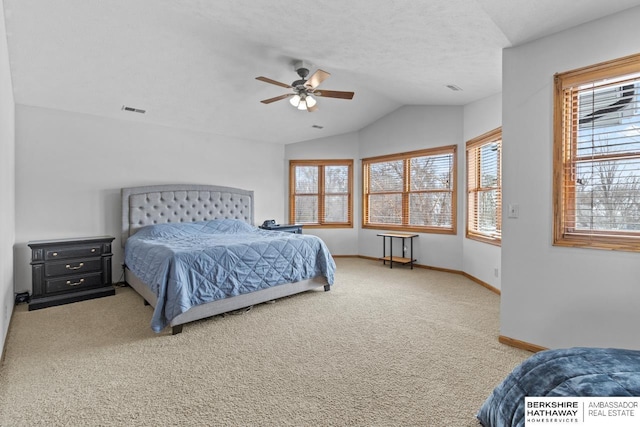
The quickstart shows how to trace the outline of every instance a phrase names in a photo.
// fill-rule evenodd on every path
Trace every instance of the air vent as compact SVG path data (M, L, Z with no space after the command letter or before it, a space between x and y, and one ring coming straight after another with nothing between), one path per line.
M312 128L321 129L323 129L323 126L314 124L313 126L312 124Z
M461 91L463 90L459 87L455 85L451 84L445 86L453 91Z
M123 105L121 109L121 110L125 111L138 113L143 114L145 114L146 110L135 108Z

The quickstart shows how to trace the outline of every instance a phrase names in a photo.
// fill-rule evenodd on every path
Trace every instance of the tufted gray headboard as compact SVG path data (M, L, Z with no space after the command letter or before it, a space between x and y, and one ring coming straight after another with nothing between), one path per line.
M253 191L213 185L172 184L123 188L121 189L122 205L122 236L121 243L123 248L127 239L139 229L148 225L175 222L188 222L230 218L243 220L253 226L254 219Z

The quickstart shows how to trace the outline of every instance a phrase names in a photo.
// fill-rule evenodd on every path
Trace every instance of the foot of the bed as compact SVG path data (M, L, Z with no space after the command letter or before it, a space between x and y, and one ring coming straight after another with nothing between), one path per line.
M181 333L183 328L183 325L177 325L172 327L172 335L176 335Z
M325 285L324 287L324 291L326 292L330 290L330 285Z

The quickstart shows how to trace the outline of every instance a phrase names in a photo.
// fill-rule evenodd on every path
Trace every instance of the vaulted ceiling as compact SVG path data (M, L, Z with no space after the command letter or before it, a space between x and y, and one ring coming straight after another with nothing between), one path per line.
M640 0L344 0L60 0L3 0L15 103L194 130L241 139L285 144L358 130L403 105L462 105L501 92L502 49L530 41L640 4ZM293 64L301 60L309 64L312 72L319 68L332 74L319 88L356 92L353 100L319 98L317 112L298 111L285 100L266 105L258 101L287 93L288 89L255 80L260 75L289 84L297 79ZM143 114L123 110L123 106L147 111ZM447 85L457 85L461 91L452 91Z

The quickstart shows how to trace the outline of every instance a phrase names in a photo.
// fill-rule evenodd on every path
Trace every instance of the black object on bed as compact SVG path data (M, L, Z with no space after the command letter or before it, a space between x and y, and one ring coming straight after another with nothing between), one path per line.
M579 397L640 396L640 351L622 349L577 347L565 349L548 350L537 353L518 366L496 387L478 412L477 418L484 427L521 427L525 425L524 408L524 396L551 397Z

